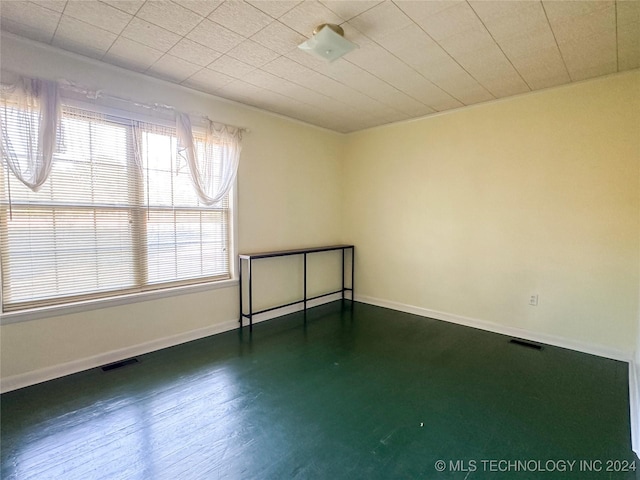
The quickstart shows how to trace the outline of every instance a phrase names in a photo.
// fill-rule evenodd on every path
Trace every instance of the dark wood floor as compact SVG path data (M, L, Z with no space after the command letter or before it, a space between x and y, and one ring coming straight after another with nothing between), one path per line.
M509 343L507 337L363 304L336 302L309 310L305 320L302 312L255 325L253 333L233 331L139 357L137 364L105 372L97 369L1 395L1 478L6 479L331 479L434 479L637 478L634 472L606 472L607 461L634 462L630 441L627 364L545 345L541 351ZM573 471L549 472L550 468L568 467L574 460ZM437 460L444 460L445 470L439 473ZM519 460L522 464L488 463Z

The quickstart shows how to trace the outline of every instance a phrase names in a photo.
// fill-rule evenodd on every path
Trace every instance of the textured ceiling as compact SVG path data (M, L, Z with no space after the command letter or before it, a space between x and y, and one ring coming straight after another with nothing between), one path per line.
M640 67L640 0L597 1L557 0L382 1L196 0L53 0L25 1L1 0L0 13L2 30L176 83L341 132L348 132L563 84ZM331 64L299 50L296 46L310 36L315 26L322 23L341 24L347 38L361 47Z

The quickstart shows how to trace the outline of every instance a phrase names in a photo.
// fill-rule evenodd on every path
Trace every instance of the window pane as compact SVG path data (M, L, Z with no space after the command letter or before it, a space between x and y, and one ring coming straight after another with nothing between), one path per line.
M55 303L62 298L132 288L136 286L135 250L132 233L132 189L137 181L131 162L130 127L106 121L101 116L66 108L61 121L61 135L50 176L39 192L33 192L5 170L6 179L2 182L2 232L3 307L25 302L37 305L48 299ZM9 181L11 199L5 181Z
M228 199L214 208L201 205L192 186L187 165L177 154L176 129L101 115L80 109L64 107L61 131L50 177L38 193L32 192L5 169L0 169L0 227L3 297L3 309L7 311L115 294L143 291L177 283L230 278L229 245L230 215ZM205 155L205 147L202 139L195 141L200 155ZM15 125L7 133L19 137L19 126ZM216 156L216 148L208 146L206 154ZM219 171L221 165L213 164L214 170Z
M149 283L155 283L192 278L228 275L229 266L227 249L228 235L226 212L212 211L149 211L147 244L148 259Z
M134 283L133 263L128 211L115 210L107 212L95 211L88 209L65 209L25 207L12 206L12 219L6 222L8 231L3 246L3 280L7 280L6 269L12 281L3 283L3 294L8 295L11 302L37 301L42 299L76 295L84 293L107 291L116 288L132 287Z
M147 265L148 283L153 284L191 279L229 275L228 244L228 201L224 201L221 208L201 206L191 182L188 166L177 154L177 141L174 129L163 129L157 126L141 125L146 131L142 135L142 145L143 169L146 176L145 187L145 195L149 195L149 210L147 214Z

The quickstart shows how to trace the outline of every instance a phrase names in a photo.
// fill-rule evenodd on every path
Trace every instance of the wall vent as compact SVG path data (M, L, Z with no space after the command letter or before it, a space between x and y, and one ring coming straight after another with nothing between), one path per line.
M129 358L131 359L126 359L121 361L109 364L101 367L102 371L106 372L109 371L117 369L130 365L134 364L139 363L138 359L136 358Z
M525 340L517 339L510 339L509 343L536 350L540 351L543 347L542 346Z

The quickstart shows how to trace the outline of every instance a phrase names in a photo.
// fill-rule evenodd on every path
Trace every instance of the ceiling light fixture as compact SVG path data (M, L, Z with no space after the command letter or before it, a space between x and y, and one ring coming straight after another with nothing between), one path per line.
M341 57L359 46L353 43L344 38L344 31L340 26L333 24L320 24L314 31L312 37L298 46L298 48L323 58L331 62Z

